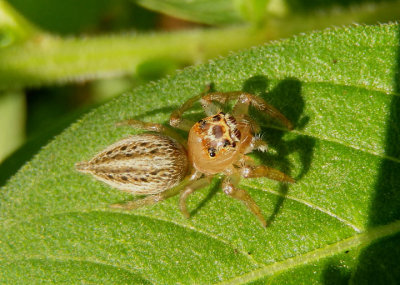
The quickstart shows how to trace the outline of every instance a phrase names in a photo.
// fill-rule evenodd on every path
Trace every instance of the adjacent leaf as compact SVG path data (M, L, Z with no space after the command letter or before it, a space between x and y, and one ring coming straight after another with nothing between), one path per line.
M398 14L398 1L387 0L381 1L360 0L354 1L324 0L326 1L282 0L193 0L189 1L183 0L139 0L134 2L144 7L174 17L196 22L213 25L229 25L247 22L259 25L267 25L267 30L271 30L278 34L285 33L287 30L292 31L297 28L298 31L303 31L335 25L343 25L349 23L375 23L379 21L392 21L398 19L394 14Z
M71 82L79 82L101 78L137 74L147 79L168 73L176 68L198 63L264 42L287 37L299 33L335 25L343 25L356 22L365 23L387 22L398 19L400 10L396 1L386 1L372 7L366 4L348 9L329 11L312 15L295 13L286 15L285 1L275 0L271 1L261 0L222 1L218 0L209 8L219 15L226 16L223 10L216 9L215 5L223 7L234 5L244 17L258 24L208 29L200 29L167 33L102 35L103 36L60 37L39 31L3 1L0 1L0 90L43 86ZM173 0L165 3L181 4L185 7L203 3L207 8L210 0L188 1ZM265 4L272 15L282 14L279 18L265 16L264 9ZM198 8L190 11L196 15L202 16L202 9ZM154 62L163 63L155 68ZM264 17L270 20L262 24ZM151 1L157 4L157 0Z
M126 17L133 16L129 8L134 6L127 1L90 0L81 1L77 0L64 1L38 0L34 1L18 0L8 0L9 3L22 15L27 19L43 29L53 34L60 34L68 36L81 32L87 34L98 33L99 29L105 30L116 29L115 24L117 22L126 20ZM101 24L107 17L107 26ZM119 30L123 27L118 27ZM137 20L137 18L131 20Z
M369 280L384 284L400 277L398 262L400 229L400 174L399 25L356 26L305 35L248 50L207 64L185 70L172 77L132 91L95 110L73 125L44 148L11 179L1 191L0 262L3 269L0 281L9 283L58 282L75 283L80 280L96 283L177 283L190 284L227 282L232 283L268 282L275 284L312 284L352 282L362 284ZM128 212L112 211L107 205L133 198L74 171L74 163L86 159L113 142L138 131L127 128L116 128L114 123L128 118L167 123L170 112L187 99L198 93L211 81L219 91L245 90L261 96L282 111L297 126L293 132L285 132L255 112L254 116L263 122L263 137L270 143L270 152L254 154L256 160L282 170L297 179L296 185L285 185L266 179L243 179L241 186L249 191L271 224L265 230L242 204L222 194L218 181L192 195L188 205L192 212L192 218L186 221L179 211L177 196L151 207ZM201 119L200 105L189 115Z
M7 136L3 135L0 138L0 162L1 162L16 149L23 143L25 134L24 124L25 122L25 94L22 92L0 92L0 128L3 134L7 134Z
M0 49L23 40L34 34L38 32L37 28L35 27L15 11L8 3L3 0L0 0Z
M241 6L243 1L217 0L197 0L193 1L171 0L164 1L156 0L140 0L134 2L146 8L170 15L174 17L197 22L216 25L223 25L243 22L243 16L241 15L239 7ZM252 1L248 1L251 6Z

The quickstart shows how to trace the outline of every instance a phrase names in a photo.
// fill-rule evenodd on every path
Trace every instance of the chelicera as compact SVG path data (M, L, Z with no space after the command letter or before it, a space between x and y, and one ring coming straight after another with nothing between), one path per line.
M262 225L266 227L266 222L259 207L246 191L238 187L241 178L265 177L282 182L295 183L294 179L278 170L264 165L257 165L247 154L255 150L265 151L268 145L256 134L260 132L260 127L248 114L250 105L280 122L289 130L293 128L292 123L274 107L267 103L260 97L242 91L228 92L210 92L206 91L188 100L170 115L170 126L189 132L187 141L181 138L173 129L159 124L130 120L119 123L119 125L129 125L135 128L146 130L151 132L129 137L115 143L93 157L90 161L78 163L76 167L79 171L92 174L96 178L118 189L135 194L147 195L147 197L122 204L114 204L110 207L129 210L161 201L180 193L180 199L179 206L184 216L188 218L189 214L186 205L186 201L189 195L195 191L208 185L215 175L223 175L222 186L224 193L243 202L258 219ZM196 123L186 119L181 116L199 100L207 116ZM238 100L229 114L220 111L217 104L225 104L232 100Z

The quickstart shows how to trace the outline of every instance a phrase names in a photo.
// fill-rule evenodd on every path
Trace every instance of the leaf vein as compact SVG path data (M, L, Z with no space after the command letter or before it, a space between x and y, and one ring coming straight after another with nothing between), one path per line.
M350 144L344 142L336 139L325 137L320 137L310 133L306 133L301 131L295 130L291 130L290 132L295 134L304 136L331 143L335 143L352 149L366 153L370 155L384 159L390 160L397 163L400 163L400 159L376 152L372 151L372 150L360 147ZM277 130L283 131L287 131L287 129L282 128L278 126L267 125L266 127Z
M313 209L317 210L334 218L345 224L347 226L351 227L355 232L360 233L362 232L362 229L358 228L358 227L347 220L333 213L326 209L309 202L305 201L305 200L288 195L282 195L284 194L278 192L271 189L262 189L251 185L252 188L262 191L265 191L275 195L289 199L305 205Z
M239 284L248 283L276 273L291 269L320 259L332 256L346 250L360 246L364 247L381 238L393 235L400 232L400 219L389 224L375 227L364 232L351 237L315 250L308 252L304 254L287 259L280 262L273 263L247 273L229 280L226 280L217 284Z
M83 262L101 266L106 267L116 268L116 269L125 271L127 273L137 276L149 282L154 284L154 282L152 282L141 274L137 272L119 265L111 264L101 260L98 260L90 258L80 258L68 257L59 255L55 256L51 256L49 255L44 258L42 256L36 255L24 255L24 257L23 258L19 258L11 259L7 260L7 263L11 263L23 261L47 261L70 262L72 261L77 262Z
M207 237L211 238L224 244L230 247L235 251L243 255L254 265L260 266L264 264L257 261L250 255L245 250L235 247L227 241L218 236L208 232L206 232L198 228L194 227L190 225L186 225L178 222L158 217L158 216L134 213L127 214L122 212L117 212L109 211L102 209L90 209L92 210L69 211L56 213L48 215L45 215L28 219L16 221L8 224L9 227L13 227L19 223L31 223L36 220L40 220L47 219L53 217L68 215L73 214L85 214L99 212L110 214L118 215L122 215L130 217L141 217L160 221L178 226L187 230L191 230Z

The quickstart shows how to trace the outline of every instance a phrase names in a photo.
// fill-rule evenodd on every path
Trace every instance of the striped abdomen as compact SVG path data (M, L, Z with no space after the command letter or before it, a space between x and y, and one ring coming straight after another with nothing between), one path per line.
M132 136L117 142L108 147L96 155L89 161L76 164L77 170L86 173L90 173L96 178L118 189L131 192L133 194L155 194L166 190L178 184L185 176L188 170L188 161L186 152L182 145L170 138L159 134L146 133L144 134Z

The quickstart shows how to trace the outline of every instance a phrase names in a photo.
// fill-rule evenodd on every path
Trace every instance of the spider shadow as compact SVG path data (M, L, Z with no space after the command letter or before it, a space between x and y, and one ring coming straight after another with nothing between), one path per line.
M210 187L208 187L209 189L207 196L190 212L190 216L194 216L213 198L219 189L221 189L222 180L220 179L216 180L218 181L213 182L213 185Z
M293 178L298 181L309 171L312 159L315 139L303 136L295 136L282 129L281 125L277 122L267 120L267 124L261 124L262 131L261 132L263 138L268 144L270 149L274 149L275 153L268 152L264 153L256 151L255 156L264 164L277 169L291 176L291 171L294 167L289 160L289 155L297 152L300 159L301 168L297 175ZM309 120L309 117L302 115L305 104L301 94L301 83L298 79L292 78L288 78L281 81L269 92L266 91L269 83L268 79L262 75L258 75L248 79L244 84L243 90L250 93L259 95L267 102L274 106L294 124L294 129L299 130L303 129ZM278 199L271 214L266 221L268 226L274 221L284 204L290 185L286 183L280 183L278 193L279 191ZM251 112L251 116L256 118L257 122L266 122L266 117L258 112ZM289 138L286 138L286 133Z
M400 97L397 95L400 91L400 29L397 25L396 30L396 52L393 56L393 75L392 82L393 86L392 97L388 110L388 114L386 120L385 146L384 153L386 158L381 160L375 180L374 191L371 196L368 217L368 223L362 233L368 235L368 230L377 230L380 226L395 229L400 217L400 148ZM400 244L400 235L398 230L393 230L392 234L388 234L381 238L377 239L372 239L369 245L359 248L353 250L357 252L357 259L353 268L353 272L350 272L351 283L358 284L398 284L400 277L400 267L398 262L400 253L399 242ZM335 275L340 277L343 273L344 263L337 261L336 267L343 269ZM323 272L327 275L324 284L329 284L332 276L328 276L329 271L329 267Z

